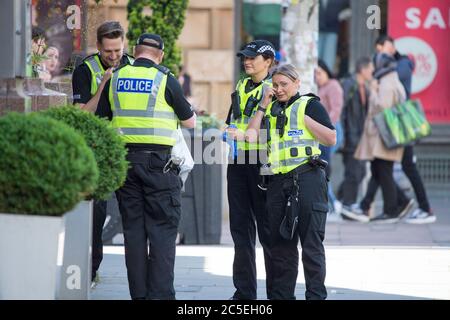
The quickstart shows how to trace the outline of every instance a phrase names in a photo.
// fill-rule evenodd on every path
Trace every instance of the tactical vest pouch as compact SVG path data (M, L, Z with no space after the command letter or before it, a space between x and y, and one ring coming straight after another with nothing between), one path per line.
M246 104L244 110L243 114L247 116L247 117L251 117L253 112L253 111L257 105L259 101L256 97L252 96L251 95L248 99Z
M233 117L234 119L238 119L241 118L240 101L239 93L236 91L234 91L231 95L232 111Z

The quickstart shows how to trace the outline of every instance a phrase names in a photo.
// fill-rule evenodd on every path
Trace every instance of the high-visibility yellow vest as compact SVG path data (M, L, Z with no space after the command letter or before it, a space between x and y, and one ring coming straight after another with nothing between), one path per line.
M104 74L106 70L103 67L100 60L99 55L100 54L94 54L96 55L92 55L85 58L84 62L88 67L91 73L91 88L90 92L92 96L95 95L98 89L99 84L100 84ZM135 60L130 56L126 55L129 64L132 64Z
M125 143L138 143L159 144L172 146L176 143L175 134L178 124L178 119L173 109L167 102L165 98L165 92L167 81L168 71L159 66L149 68L126 65L114 72L110 83L109 94L109 99L113 116L111 124L113 128L117 128L121 136Z
M263 80L261 84L249 92L245 93L245 88L247 83L251 78L249 77L239 81L236 86L236 90L239 94L241 117L237 119L234 118L233 114L231 114L231 118L230 125L235 125L240 131L245 132L247 129L250 120L252 116L253 117L257 110L257 105L253 110L251 117L247 116L243 114L245 107L249 98L252 96L261 101L264 91L268 87L272 87L272 80L270 79ZM267 143L250 143L246 141L237 141L237 148L240 150L258 150L267 148Z
M277 117L272 114L272 110L275 103L270 104L267 111L270 121L270 130L269 155L269 161L273 174L284 174L307 162L309 156L316 155L320 155L319 143L311 132L307 128L304 121L305 111L308 101L313 97L306 96L302 96L285 108L285 113L287 120L283 133L280 137L281 132L276 128Z

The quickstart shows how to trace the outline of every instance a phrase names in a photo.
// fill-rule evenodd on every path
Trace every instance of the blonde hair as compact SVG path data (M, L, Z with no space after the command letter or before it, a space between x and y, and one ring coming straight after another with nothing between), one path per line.
M283 64L285 65L280 65L275 67L272 71L272 77L276 75L276 74L280 74L285 76L294 81L298 80L300 77L298 70L291 64Z

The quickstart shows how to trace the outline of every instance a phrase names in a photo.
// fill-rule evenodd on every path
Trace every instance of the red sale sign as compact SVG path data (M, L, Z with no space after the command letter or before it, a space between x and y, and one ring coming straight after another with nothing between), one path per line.
M411 57L416 65L412 81L412 99L420 99L424 107L428 120L432 123L450 123L450 0L390 0L388 8L388 32L395 40L395 44L398 51Z

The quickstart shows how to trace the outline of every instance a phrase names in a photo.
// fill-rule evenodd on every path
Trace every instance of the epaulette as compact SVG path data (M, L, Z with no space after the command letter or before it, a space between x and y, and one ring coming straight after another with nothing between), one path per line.
M318 100L319 102L320 100L320 98L316 95L312 93L308 93L300 96L301 97L311 97Z
M170 73L170 69L164 66L155 64L153 67L154 67L166 75Z

